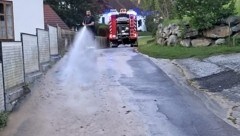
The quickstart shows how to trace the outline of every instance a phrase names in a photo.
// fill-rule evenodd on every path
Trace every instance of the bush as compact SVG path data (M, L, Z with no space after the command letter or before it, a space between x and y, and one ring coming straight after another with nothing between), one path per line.
M237 14L240 15L240 0L236 0L235 6Z
M185 16L190 17L190 25L197 29L201 30L206 29L211 27L215 24L222 19L234 14L235 14L235 0L176 0L176 14L181 18Z
M147 16L146 19L146 23L147 31L152 33L153 36L156 35L156 32L158 24L155 22L154 21L155 18L152 14L151 16Z
M2 128L6 126L7 125L8 113L4 112L0 113L0 128Z
M96 28L97 32L97 36L100 36L107 37L109 33L108 26L109 25L101 24L97 24Z

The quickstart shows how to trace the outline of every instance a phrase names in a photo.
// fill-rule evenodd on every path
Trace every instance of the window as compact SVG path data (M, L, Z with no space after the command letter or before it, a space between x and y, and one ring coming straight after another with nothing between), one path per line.
M138 27L141 27L142 25L142 20L138 20Z
M102 24L105 24L105 17L102 17Z
M0 4L0 40L13 40L14 38L14 34L13 17L13 9L12 2L6 1L1 1Z

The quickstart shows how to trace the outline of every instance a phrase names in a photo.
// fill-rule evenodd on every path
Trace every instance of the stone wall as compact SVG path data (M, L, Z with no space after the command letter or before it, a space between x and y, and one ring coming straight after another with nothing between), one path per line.
M161 23L158 27L157 34L157 43L163 45L181 45L187 47L193 46L194 47L204 46L217 45L226 44L226 39L230 37L238 37L239 34L240 36L240 16L232 16L225 19L223 20L213 27L209 29L200 31L191 28L187 25L183 27L178 26L180 25L172 24L167 25L169 26L163 26Z

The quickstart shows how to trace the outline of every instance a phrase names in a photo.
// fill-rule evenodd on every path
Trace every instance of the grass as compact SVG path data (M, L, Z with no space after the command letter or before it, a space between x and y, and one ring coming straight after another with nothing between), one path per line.
M199 47L195 48L195 47L186 48L186 47L177 46L173 46L173 47L157 45L155 42L148 43L148 41L152 41L153 38L151 37L146 37L139 39L139 50L140 52L148 55L155 58L175 59L179 59L195 57L196 58L202 59L210 56L222 54L239 53L240 51L240 46L228 46L224 45L220 46Z
M236 4L235 8L236 6L236 11L239 16L240 14L240 0L236 0Z
M141 36L151 36L153 34L150 32L138 32L138 35Z
M0 128L2 128L6 126L7 125L8 113L4 112L0 113Z

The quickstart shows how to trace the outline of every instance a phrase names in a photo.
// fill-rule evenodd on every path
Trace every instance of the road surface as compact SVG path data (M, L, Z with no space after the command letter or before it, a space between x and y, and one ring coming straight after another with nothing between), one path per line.
M61 73L65 66L67 59L63 59L32 87L32 93L19 108L10 115L8 126L0 133L1 136L95 136L239 136L240 132L219 118L209 110L197 96L193 95L191 90L186 89L184 86L180 86L174 82L159 68L147 58L133 51L133 48L123 48L107 49L98 50L97 60L96 64L97 68L96 80L89 86L83 86L76 84L62 84Z

